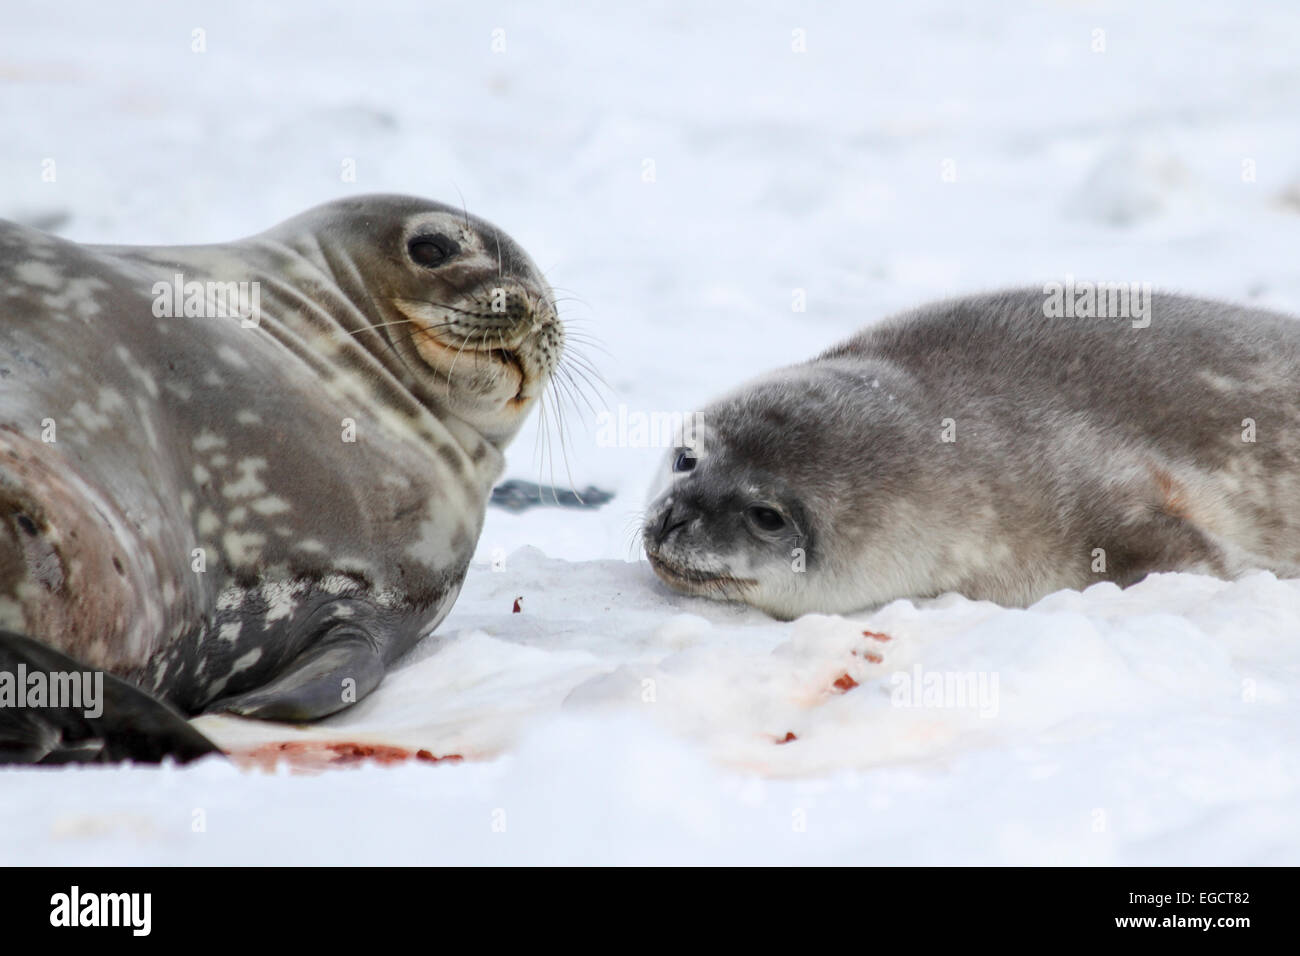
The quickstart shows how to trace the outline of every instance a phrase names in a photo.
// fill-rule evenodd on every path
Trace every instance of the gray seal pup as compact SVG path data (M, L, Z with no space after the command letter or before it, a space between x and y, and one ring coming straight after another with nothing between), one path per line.
M564 333L549 286L525 252L498 228L447 205L403 196L377 195L326 203L249 239L215 245L141 247L83 245L0 221L0 629L38 641L74 664L119 676L185 716L215 710L281 720L311 720L339 711L375 689L389 664L437 626L453 606L474 550L492 486L504 468L503 452L562 360ZM27 661L30 646L0 635L0 660ZM130 734L134 716L129 710L100 720Z
M874 325L814 359L760 377L703 409L693 435L668 454L642 528L643 547L657 576L677 591L751 604L779 618L865 609L897 598L923 598L949 592L1021 607L1059 589L1081 589L1102 580L1128 586L1152 572L1182 570L1229 577L1255 567L1300 577L1300 321L1273 312L1169 294L1153 294L1142 321L1108 317L1094 304L1061 313L1059 288L1048 287L942 301Z

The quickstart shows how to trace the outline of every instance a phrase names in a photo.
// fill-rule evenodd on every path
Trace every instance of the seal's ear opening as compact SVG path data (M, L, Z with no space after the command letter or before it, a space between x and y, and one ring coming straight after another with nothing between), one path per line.
M159 763L168 757L183 764L220 750L170 707L136 687L104 671L91 668L31 638L0 629L0 764L114 763L124 761Z

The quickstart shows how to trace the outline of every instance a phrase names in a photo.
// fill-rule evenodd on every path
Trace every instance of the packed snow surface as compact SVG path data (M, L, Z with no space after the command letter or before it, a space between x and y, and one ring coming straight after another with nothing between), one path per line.
M597 409L688 412L750 375L810 355L893 311L943 296L1077 276L1131 281L1299 312L1300 64L1293 55L1300 10L1290 3L961 3L519 3L77 3L8 9L0 42L0 106L10 131L0 161L0 214L88 242L206 243L246 235L333 196L396 190L464 204L517 237L557 286L576 347L609 383L590 395ZM213 759L188 767L0 771L0 863L1275 863L1300 863L1300 583L1257 572L1234 582L1160 574L1126 591L1104 584L1013 610L951 596L854 615L775 622L756 611L670 594L638 558L633 532L662 449L607 446L591 408L567 408L562 450L555 419L531 424L512 447L506 477L615 491L601 509L491 510L464 591L449 620L354 710L306 729L206 716L198 726L232 750L423 752L423 758L260 770Z

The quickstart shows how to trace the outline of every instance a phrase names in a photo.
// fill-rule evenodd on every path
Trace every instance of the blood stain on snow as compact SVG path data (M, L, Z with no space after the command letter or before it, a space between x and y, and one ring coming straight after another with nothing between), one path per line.
M860 652L855 650L850 653L854 656L860 656L869 662L878 664L883 662L883 658L881 655L871 652Z
M389 745L340 741L291 741L266 744L243 750L231 750L227 755L243 769L273 770L280 761L287 762L292 770L303 772L312 772L354 766L370 761L383 765L403 764L413 760L427 763L460 762L464 758L458 754L437 756L427 749L411 750Z
M859 656L872 663L878 664L883 662L883 657L878 653L871 651L860 651L855 649L851 652L853 656ZM863 630L863 636L876 641L883 642L888 642L892 640L890 636L881 632L875 632L868 630Z

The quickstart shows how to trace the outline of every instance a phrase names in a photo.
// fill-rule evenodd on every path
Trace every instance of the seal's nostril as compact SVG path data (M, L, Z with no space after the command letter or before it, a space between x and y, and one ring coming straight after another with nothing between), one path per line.
M685 509L679 510L676 505L671 505L665 512L656 534L656 545L662 546L670 535L679 528L689 523L691 516L681 514Z

